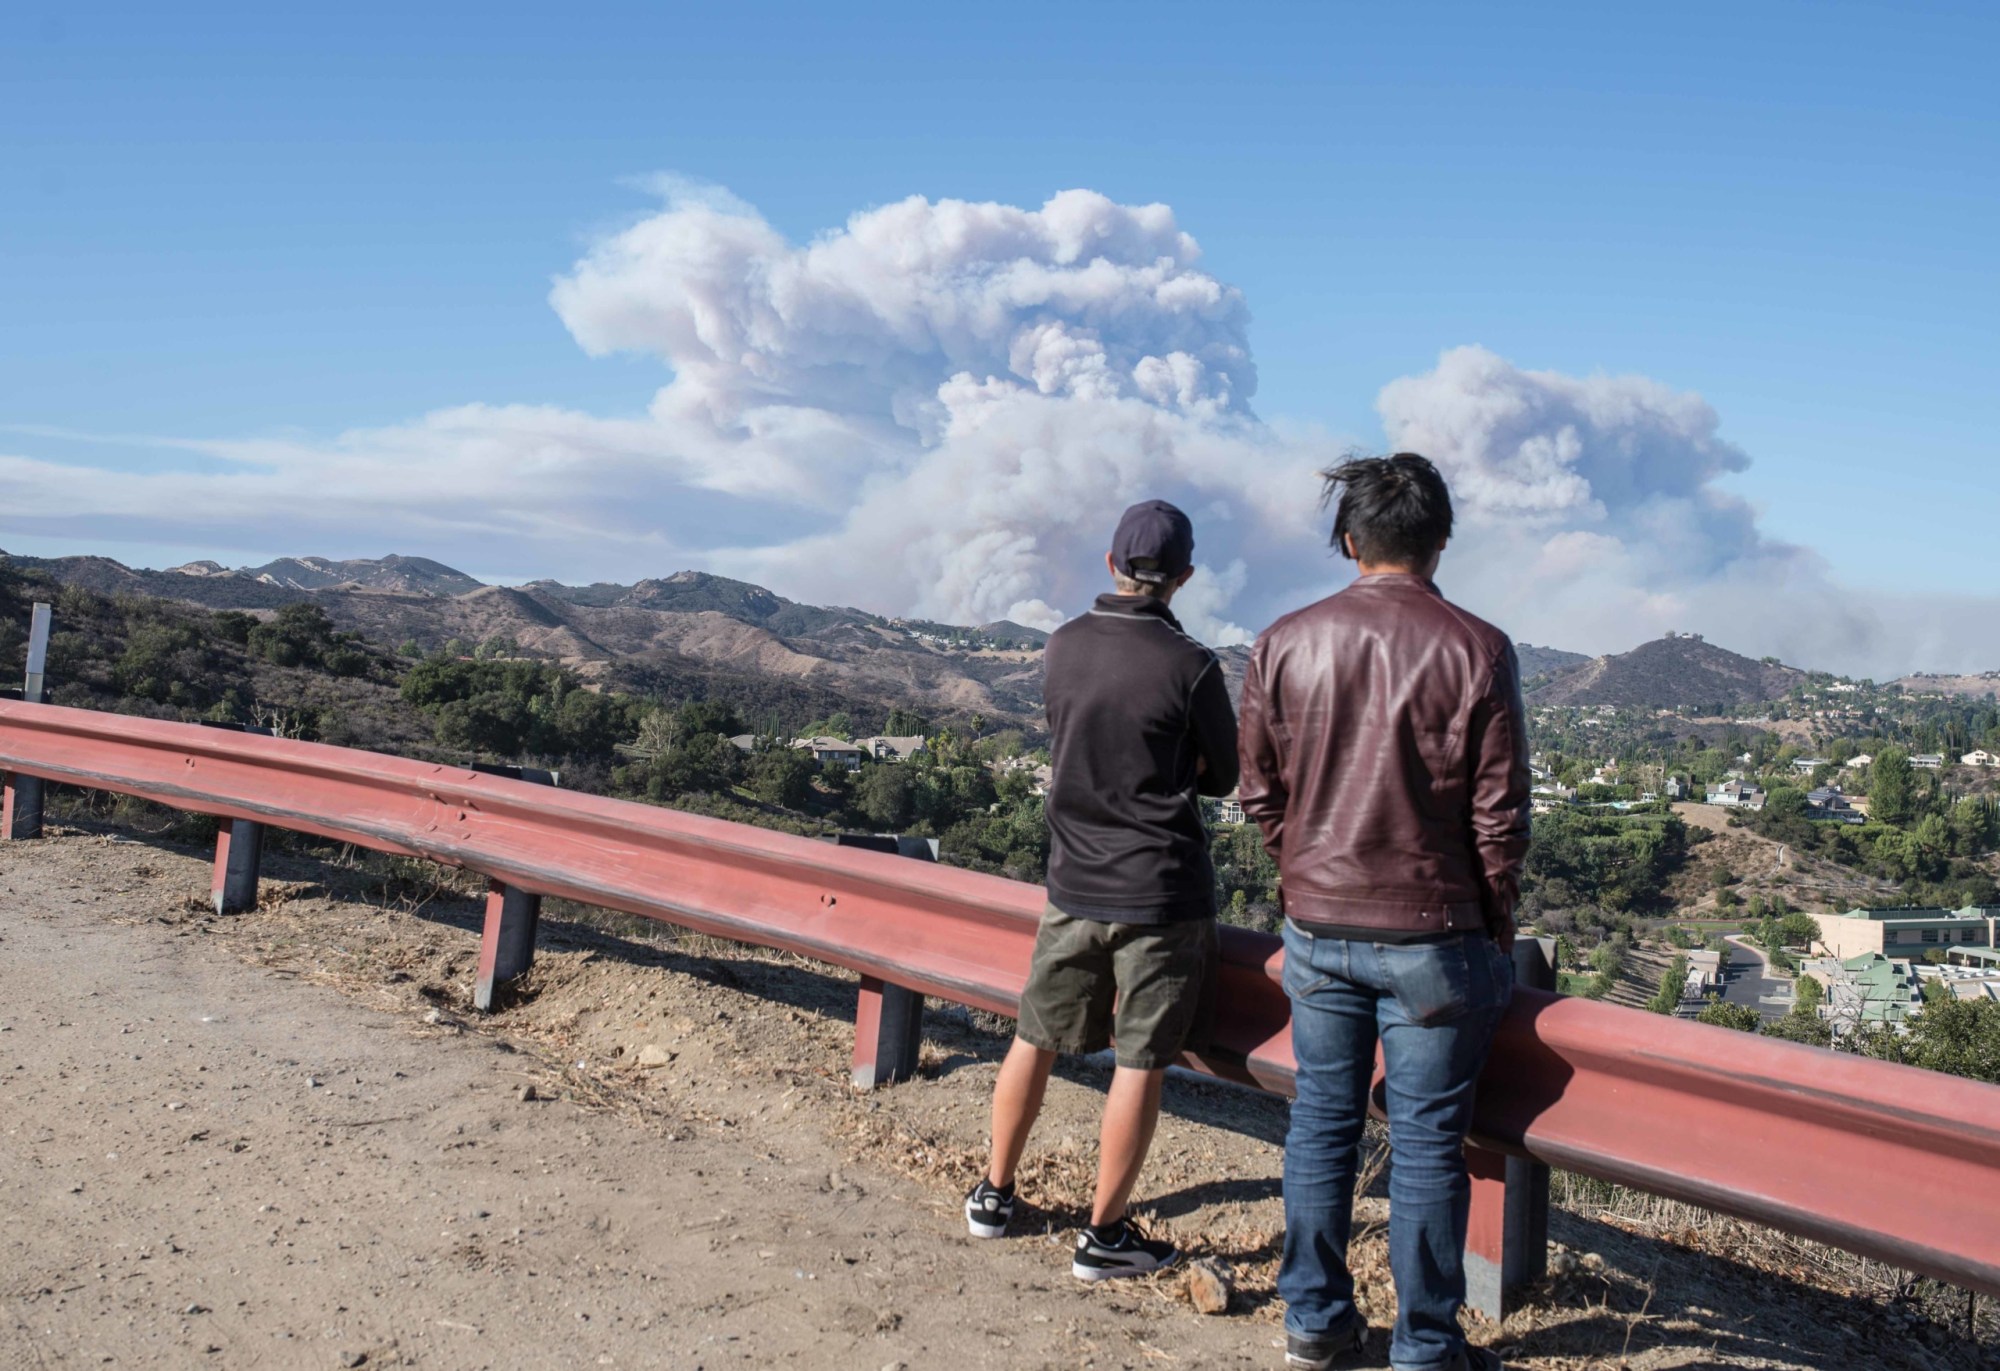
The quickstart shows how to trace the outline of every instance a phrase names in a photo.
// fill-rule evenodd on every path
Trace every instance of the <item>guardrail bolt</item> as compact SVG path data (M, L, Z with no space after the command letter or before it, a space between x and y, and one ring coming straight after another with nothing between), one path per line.
M1515 1306L1510 1302L1517 1291L1540 1282L1547 1276L1548 1223L1550 1175L1548 1166L1523 1158L1511 1157L1469 1145L1466 1154L1471 1181L1470 1211L1465 1256L1468 1305L1498 1323ZM1515 939L1513 954L1517 987L1551 991L1555 989L1554 940L1522 937Z
M869 1090L911 1078L917 1074L922 1038L923 996L913 990L866 976L862 977L856 1016L856 1035L852 1066L852 1082L859 1089ZM936 861L937 851L935 839L841 833L835 840L838 845L897 854L919 860Z
M542 896L496 881L490 882L473 1001L476 1009L487 1012L494 1010L497 996L507 984L526 974L533 964ZM473 764L472 771L553 786L559 784L559 774L542 769L492 764Z

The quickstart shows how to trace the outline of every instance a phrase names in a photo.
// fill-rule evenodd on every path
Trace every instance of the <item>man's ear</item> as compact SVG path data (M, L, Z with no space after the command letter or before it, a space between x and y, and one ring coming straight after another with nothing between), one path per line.
M1195 568L1191 567L1179 576L1174 583L1176 589L1185 586L1195 573Z
M1107 572L1115 578L1118 575L1113 552L1107 551L1104 558Z
M1360 558L1351 533L1343 533L1342 538L1344 550L1348 559L1359 562Z

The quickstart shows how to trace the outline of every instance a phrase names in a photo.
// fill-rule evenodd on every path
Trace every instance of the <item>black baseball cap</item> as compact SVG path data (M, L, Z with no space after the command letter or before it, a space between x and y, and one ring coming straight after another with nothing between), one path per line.
M1129 507L1120 518L1111 549L1114 566L1121 575L1149 584L1163 584L1176 579L1191 568L1194 540L1191 522L1180 509L1163 500L1148 500Z

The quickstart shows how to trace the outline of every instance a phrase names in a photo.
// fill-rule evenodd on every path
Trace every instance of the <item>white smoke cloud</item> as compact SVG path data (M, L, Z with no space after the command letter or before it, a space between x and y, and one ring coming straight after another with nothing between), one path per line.
M1347 573L1328 557L1314 471L1337 456L1332 439L1267 425L1249 407L1257 386L1242 295L1201 268L1199 248L1165 205L1123 206L1090 191L1064 191L1038 209L915 198L863 212L808 243L794 243L726 191L665 182L660 209L599 241L551 288L550 303L587 352L636 351L658 358L671 376L641 415L607 418L550 408L474 404L332 439L174 442L147 473L111 472L39 458L0 456L0 531L124 538L374 554L393 548L526 575L629 579L695 564L760 581L799 599L976 623L1003 617L1047 627L1082 608L1103 583L1102 555L1119 510L1140 497L1171 498L1194 517L1200 573L1175 603L1192 630L1217 644L1244 640L1276 614L1333 589ZM1480 348L1455 348L1431 372L1390 382L1377 402L1391 448L1425 451L1448 473L1460 505L1460 531L1441 577L1448 592L1522 637L1590 651L1620 650L1665 628L1694 629L1737 649L1874 674L1983 664L1995 640L1945 628L2000 619L1983 600L1917 615L1836 586L1816 554L1769 538L1726 480L1749 465L1702 399L1640 377L1577 377L1523 370Z

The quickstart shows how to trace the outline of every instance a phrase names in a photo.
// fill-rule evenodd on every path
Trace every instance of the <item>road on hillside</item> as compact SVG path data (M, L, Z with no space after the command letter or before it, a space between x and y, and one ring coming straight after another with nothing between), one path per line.
M1730 1003L1754 1009L1767 1021L1788 1014L1794 1003L1793 981L1773 976L1767 957L1761 949L1737 936L1725 939L1730 949L1730 961L1724 976L1724 999Z

